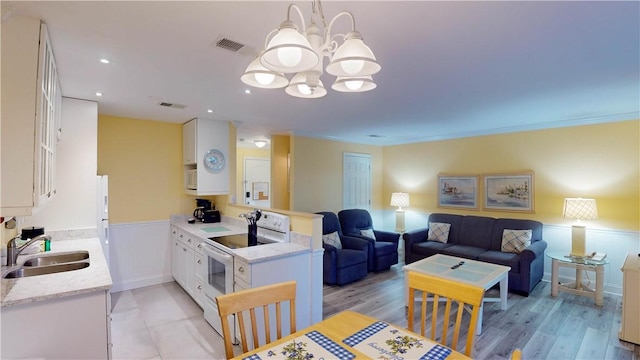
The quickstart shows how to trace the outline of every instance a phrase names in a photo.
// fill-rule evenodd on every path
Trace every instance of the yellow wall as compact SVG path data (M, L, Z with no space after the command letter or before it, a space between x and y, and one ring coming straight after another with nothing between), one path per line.
M562 218L563 198L568 197L588 197L597 199L599 219L593 222L589 227L640 230L640 120L629 121L458 139L384 147L384 199L388 199L394 191L410 192L411 200L409 211L436 212L435 211L499 217L530 218L546 223L563 223L568 224L572 221ZM535 214L509 212L461 211L437 208L437 173L470 174L497 173L518 171L528 169L535 171Z
M342 210L343 152L362 153L371 155L372 177L371 189L372 195L372 208L383 208L382 190L383 186L382 176L383 172L383 148L378 146L355 144L296 136L292 140L292 201L293 205L292 210L303 212L331 211L336 212Z
M290 202L289 177L290 135L271 135L271 160L272 196L272 207L275 208L287 210L291 208Z
M98 119L98 173L109 175L110 209L110 223L121 223L160 220L167 220L170 214L180 213L183 195L182 160L181 148L182 144L182 128L181 124L125 118L100 115Z

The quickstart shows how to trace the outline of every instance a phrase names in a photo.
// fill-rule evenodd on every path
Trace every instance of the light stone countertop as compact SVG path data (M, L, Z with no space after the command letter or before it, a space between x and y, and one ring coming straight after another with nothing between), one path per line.
M209 223L196 222L195 224L189 224L187 221L187 217L181 216L172 216L171 219L170 224L199 238L204 239L211 237L215 237L240 234L247 233L247 227L239 227L234 224L231 224L227 222ZM223 228L229 230L222 230ZM206 231L208 229L211 231ZM223 231L216 231L221 230Z
M51 251L43 253L19 256L17 262L18 266L30 258L65 252L85 250L89 252L89 267L71 271L13 279L1 279L1 307L40 301L98 291L103 291L111 288L113 283L110 274L109 269L98 238L57 241L51 241ZM2 273L11 269L3 265Z
M267 244L243 248L235 249L232 250L236 256L242 259L248 263L256 263L286 256L291 256L303 253L310 253L312 250L301 245L293 243L273 243L271 244Z
M273 243L243 248L233 249L229 249L234 255L239 257L248 263L252 263L270 260L279 257L295 255L299 253L309 252L312 250L296 243ZM189 233L203 241L208 242L208 237L215 237L240 234L247 234L247 227L238 227L236 221L232 224L224 221L219 223L203 223L187 224L187 216L171 216L171 225ZM222 231L208 232L202 229L213 228L218 228L223 227L229 229L229 231Z

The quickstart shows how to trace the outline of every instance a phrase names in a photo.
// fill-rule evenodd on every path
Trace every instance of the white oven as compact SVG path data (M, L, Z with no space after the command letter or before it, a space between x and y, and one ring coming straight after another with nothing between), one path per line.
M234 292L234 249L248 247L248 234L244 234L212 237L203 244L206 266L202 267L205 272L202 276L204 280L204 314L205 320L222 336L222 328L215 298L220 295ZM262 216L257 222L257 231L258 245L282 242L289 242L289 231L290 221L288 216L276 213L262 212ZM236 320L230 330L239 338L236 331Z
M204 291L205 295L204 304L204 317L218 333L222 335L222 328L217 307L214 297L224 294L233 292L233 280L234 274L233 259L233 255L217 248L207 243L202 243L205 256L205 266L201 267L205 269L204 280Z

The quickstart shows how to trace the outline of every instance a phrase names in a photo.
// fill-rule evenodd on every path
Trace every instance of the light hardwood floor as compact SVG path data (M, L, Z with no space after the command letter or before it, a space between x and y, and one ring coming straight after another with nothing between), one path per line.
M473 355L473 359L508 359L513 349L520 347L523 351L523 359L551 359L555 360L576 359L619 359L640 360L640 346L620 341L617 336L620 327L621 307L621 296L605 294L604 306L600 307L595 306L592 299L561 292L557 298L550 297L550 282L540 282L529 297L509 293L507 311L501 311L498 303L485 303L482 334L476 337ZM407 325L404 295L404 275L402 269L403 264L394 265L389 271L378 273L371 273L363 280L344 286L324 286L323 305L323 314L325 318L343 310L354 310L405 327ZM490 289L488 296L498 296L498 289Z

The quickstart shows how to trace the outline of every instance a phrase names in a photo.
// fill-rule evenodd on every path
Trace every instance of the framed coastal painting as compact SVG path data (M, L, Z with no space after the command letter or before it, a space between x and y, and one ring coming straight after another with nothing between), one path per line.
M478 209L478 188L479 176L475 175L454 175L438 174L438 207L447 208Z
M527 172L500 174L489 174L483 175L483 192L484 194L483 209L488 210L522 212L534 213L534 173L527 170Z

